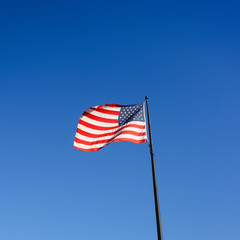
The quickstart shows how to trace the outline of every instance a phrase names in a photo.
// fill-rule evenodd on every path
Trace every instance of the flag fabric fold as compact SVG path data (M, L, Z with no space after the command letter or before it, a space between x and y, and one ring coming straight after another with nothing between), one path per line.
M77 149L88 152L97 151L104 147L110 143L115 142L129 142L138 143L147 142L146 126L145 109L145 103L139 103L141 104L129 105L107 104L88 108L82 115L79 120L74 142L74 147Z

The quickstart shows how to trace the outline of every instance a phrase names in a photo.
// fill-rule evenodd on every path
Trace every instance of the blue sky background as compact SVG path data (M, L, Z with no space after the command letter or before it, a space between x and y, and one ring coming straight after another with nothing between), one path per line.
M157 239L149 148L147 144L113 143L98 152L86 153L72 148L78 119L87 107L108 103L129 104L143 102L146 94L149 98L159 196L164 240L186 240L239 239L240 209L240 177L239 173L240 163L240 107L240 80L240 5L238 1L41 1L10 1L1 1L0 12L0 109L1 117L0 132L0 239L7 240L90 240L94 239L115 240L142 240Z

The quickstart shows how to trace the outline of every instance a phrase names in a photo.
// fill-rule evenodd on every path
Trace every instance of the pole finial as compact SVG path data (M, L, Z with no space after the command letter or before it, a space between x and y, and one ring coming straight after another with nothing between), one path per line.
M145 100L148 101L148 96L145 96Z

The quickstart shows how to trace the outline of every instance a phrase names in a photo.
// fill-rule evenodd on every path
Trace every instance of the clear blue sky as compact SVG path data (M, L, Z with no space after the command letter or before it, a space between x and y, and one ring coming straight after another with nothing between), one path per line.
M52 1L1 1L0 12L0 111L1 117L0 132L0 240L90 240L94 239L113 240L144 240L157 239L149 148L147 144L113 143L96 153L84 153L73 148L73 142L78 120L83 111L88 107L107 103L132 104L143 102L145 95L149 96L159 196L164 240L213 240L240 239L239 229L240 221L240 150L240 99L239 95L240 85L240 5L237 1Z

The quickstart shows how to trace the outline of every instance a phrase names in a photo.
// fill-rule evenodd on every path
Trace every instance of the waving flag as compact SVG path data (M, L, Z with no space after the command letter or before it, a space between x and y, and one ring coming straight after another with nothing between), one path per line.
M144 103L139 103L141 104L130 105L106 104L88 108L79 119L76 135L75 134L74 147L77 149L88 152L97 151L112 142L129 142L138 143L147 142L146 127L145 115L144 110Z

